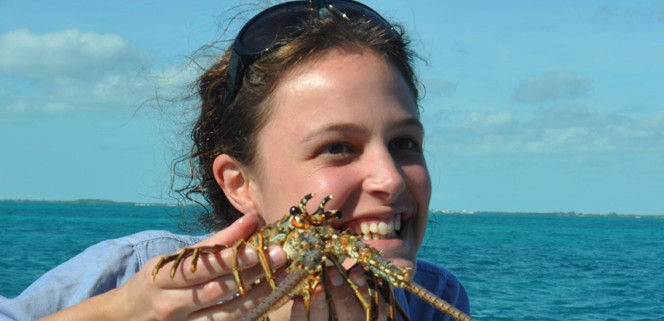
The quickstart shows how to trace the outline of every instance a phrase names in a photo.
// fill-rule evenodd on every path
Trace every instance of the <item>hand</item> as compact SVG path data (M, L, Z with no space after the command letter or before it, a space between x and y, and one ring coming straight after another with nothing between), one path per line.
M347 283L335 267L330 267L328 270L328 280L327 284L336 316L338 321L366 320L366 311L360 302L356 294ZM295 300L291 310L291 320L296 320L325 321L329 320L330 306L323 290L315 295L311 305L309 313L306 312L304 302L300 299ZM358 286L358 290L367 303L370 304L372 299L369 294L365 273L360 266L356 266L347 272L348 276L353 283ZM377 320L386 320L387 305L381 295L381 299L379 304Z
M199 256L197 269L194 273L190 269L192 257L182 260L172 280L169 274L173 262L166 264L153 279L152 270L160 258L152 258L139 273L123 286L115 290L114 298L116 317L123 316L117 319L130 320L231 320L237 319L257 304L260 298L270 293L269 285L265 282L251 288L245 296L232 299L240 291L232 274L233 264L233 249L227 248L215 254ZM230 246L240 239L245 239L255 231L259 223L258 218L246 215L227 228L194 246L207 246L217 244ZM241 246L238 254L240 274L245 285L251 285L255 280L265 278L264 273L259 263L257 253L253 248ZM278 247L273 247L268 250L268 262L274 270L284 265L286 261L286 253ZM121 314L125 310L128 314Z
M173 262L165 264L153 280L152 271L161 257L150 259L144 267L125 284L118 288L85 301L77 305L45 318L42 320L160 320L164 321L179 320L237 320L257 306L259 302L273 291L267 282L262 282L255 286L249 288L245 296L238 296L239 288L232 274L233 264L233 250L229 248L212 255L199 256L196 272L190 272L192 257L182 260L172 280L169 273ZM334 267L329 269L328 286L338 320L365 320L365 311L352 290ZM275 321L282 312L284 319L297 320L328 320L329 310L325 292L321 289L312 302L309 315L305 312L304 304L301 299L292 300L285 308L270 314ZM259 218L252 216L245 216L227 228L194 246L209 246L217 244L229 246L239 240L248 238L259 227ZM264 272L258 261L256 249L242 246L238 254L240 275L246 286L257 280L265 278ZM286 253L280 247L272 247L267 251L268 262L273 270L283 267L286 261ZM364 272L358 266L348 273L364 297L369 300ZM277 283L286 276L283 268L276 273ZM379 311L385 311L383 303ZM382 312L379 319L385 319Z

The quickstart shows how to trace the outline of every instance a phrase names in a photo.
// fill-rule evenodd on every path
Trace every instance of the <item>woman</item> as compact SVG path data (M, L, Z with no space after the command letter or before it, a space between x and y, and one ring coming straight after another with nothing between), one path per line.
M201 193L213 210L203 220L211 230L222 230L204 240L158 232L147 232L99 244L45 275L13 301L0 301L0 317L19 320L40 317L64 309L43 320L233 320L245 314L272 291L266 281L250 288L245 296L237 296L238 288L232 274L232 251L228 249L201 258L196 272L181 268L172 278L166 272L151 274L160 256L193 245L231 244L250 235L259 225L276 221L306 193L317 192L317 201L326 194L335 195L326 208L340 210L344 215L333 223L335 227L363 235L367 243L381 250L384 256L400 266L413 268L414 280L465 312L470 312L465 290L448 271L415 259L424 235L431 192L431 184L422 149L424 133L417 105L418 93L409 50L401 32L368 7L356 2L344 1L300 1L283 3L260 13L246 24L231 47L198 81L202 110L193 130L192 163L196 164L188 193ZM330 269L331 295L339 320L363 320L365 312L336 271ZM292 302L270 315L271 320L328 319L325 293L315 295L309 316L300 301ZM397 290L397 298L413 320L440 320L444 315L409 295ZM238 255L242 278L247 284L264 276L254 249L244 247ZM267 251L271 267L278 270L278 279L284 277L285 252L277 246ZM355 269L350 272L352 280L367 292L362 271ZM190 258L181 263L186 266L192 262Z

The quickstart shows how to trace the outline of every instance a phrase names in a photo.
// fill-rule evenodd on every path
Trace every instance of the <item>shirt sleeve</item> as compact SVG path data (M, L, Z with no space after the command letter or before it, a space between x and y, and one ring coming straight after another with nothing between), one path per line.
M468 296L465 289L456 277L448 271L425 261L418 261L416 274L413 281L436 295L470 316L470 305ZM406 292L405 297L408 312L411 320L453 320L453 318L426 303L414 294Z
M105 241L94 245L43 275L14 299L10 299L0 296L0 321L17 321L34 320L54 313L97 295L118 287L123 284L137 272L151 257L172 253L185 246L193 244L197 239L193 237L179 236L167 232L155 231L148 231L117 239Z

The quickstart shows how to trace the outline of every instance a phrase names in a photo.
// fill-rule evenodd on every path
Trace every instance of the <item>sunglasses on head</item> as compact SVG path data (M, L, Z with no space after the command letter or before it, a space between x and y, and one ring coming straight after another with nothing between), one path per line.
M247 22L240 31L234 42L227 70L227 77L221 110L225 111L235 98L242 85L242 81L249 66L269 51L288 43L297 37L301 31L302 22L313 16L318 16L322 17L331 15L343 20L365 19L378 24L395 33L393 27L382 16L366 5L352 0L311 0L307 1L292 1L279 4L262 11Z

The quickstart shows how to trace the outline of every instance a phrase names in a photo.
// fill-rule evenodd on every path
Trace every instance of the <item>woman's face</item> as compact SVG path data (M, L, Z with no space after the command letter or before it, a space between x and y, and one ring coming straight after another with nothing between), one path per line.
M250 190L257 210L267 222L271 223L283 217L291 206L296 205L305 194L315 192L316 196L309 202L308 210L314 211L323 196L332 194L335 198L327 204L327 209L339 209L343 215L341 219L332 221L330 225L364 235L367 243L381 250L386 257L401 266L413 266L424 235L431 192L430 178L422 151L423 129L417 115L416 101L406 82L396 68L374 53L366 50L361 52L332 51L321 58L306 63L289 72L280 82L269 102L272 108L265 126L257 138L257 164L250 176Z

